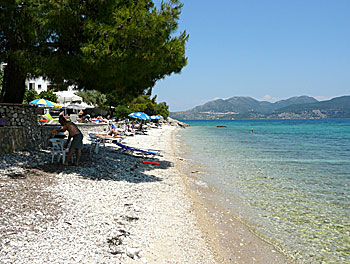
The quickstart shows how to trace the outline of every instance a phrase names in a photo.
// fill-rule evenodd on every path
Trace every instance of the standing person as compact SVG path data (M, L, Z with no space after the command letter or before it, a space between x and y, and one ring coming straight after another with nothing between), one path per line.
M68 165L68 161L69 161L72 155L74 150L77 149L77 159L75 163L75 165L79 165L79 163L81 155L81 150L83 146L83 135L79 129L78 129L77 125L70 121L68 121L61 115L59 116L59 120L60 124L64 127L58 131L63 132L67 130L68 130L69 134L68 140L64 146L64 148L67 148L71 138L73 138L69 151L67 155L67 158L64 164L64 165Z

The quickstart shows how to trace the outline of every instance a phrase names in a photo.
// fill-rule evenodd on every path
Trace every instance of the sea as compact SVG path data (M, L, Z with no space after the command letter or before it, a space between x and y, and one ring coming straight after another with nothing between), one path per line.
M305 120L185 120L191 126L181 130L178 135L183 156L195 164L199 164L203 173L198 174L200 184L216 190L225 199L219 199L223 206L256 233L274 245L296 263L350 263L350 119L315 119Z

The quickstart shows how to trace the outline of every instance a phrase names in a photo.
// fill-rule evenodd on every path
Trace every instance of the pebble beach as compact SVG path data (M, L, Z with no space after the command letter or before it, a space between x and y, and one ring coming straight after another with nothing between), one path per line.
M156 149L161 151L162 156L156 159L124 154L114 143L107 143L105 148L97 154L89 152L90 143L85 136L83 154L80 166L65 166L57 163L51 164L51 156L48 150L15 153L2 156L0 160L0 200L0 263L217 263L214 256L202 234L193 211L193 202L187 194L183 178L174 164L178 158L174 154L172 139L177 128L173 126L165 125L160 129L151 129L148 134L124 138L123 143L138 148ZM143 160L160 162L160 165L142 164Z

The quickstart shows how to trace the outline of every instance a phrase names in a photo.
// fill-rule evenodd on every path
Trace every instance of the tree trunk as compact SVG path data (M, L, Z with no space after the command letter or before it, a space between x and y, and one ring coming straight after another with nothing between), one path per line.
M0 102L5 103L22 103L23 101L25 90L25 85L26 75L21 68L19 63L14 59L8 58L7 65L4 70L3 83L2 91L1 93Z

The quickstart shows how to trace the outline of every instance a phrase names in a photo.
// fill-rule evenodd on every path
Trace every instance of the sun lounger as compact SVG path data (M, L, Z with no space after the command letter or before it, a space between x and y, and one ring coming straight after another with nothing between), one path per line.
M133 153L137 153L143 155L149 155L160 156L162 155L158 152L146 150L139 149L127 146L117 141L113 141L113 143L114 143L118 146L124 151L131 154Z

